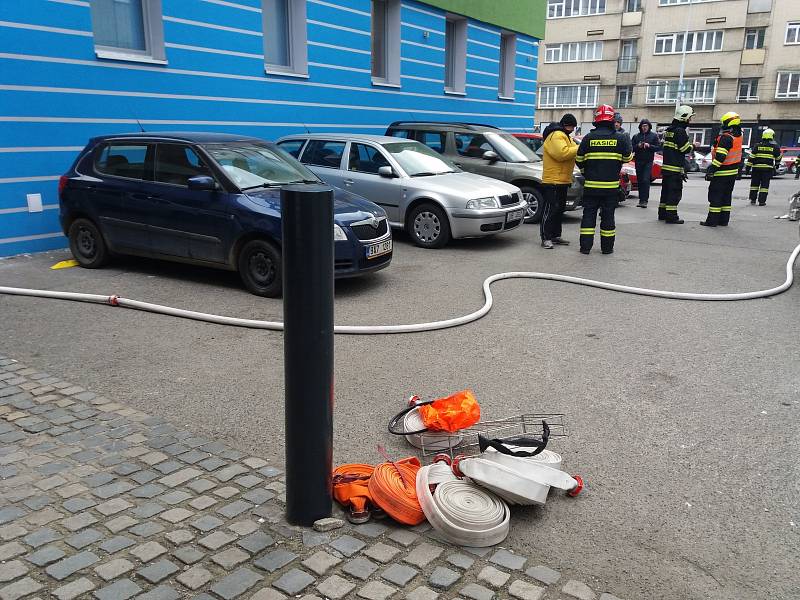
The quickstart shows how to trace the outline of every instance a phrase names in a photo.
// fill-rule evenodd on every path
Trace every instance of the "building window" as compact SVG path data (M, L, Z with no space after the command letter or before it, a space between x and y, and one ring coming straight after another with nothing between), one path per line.
M616 101L617 107L622 108L631 106L633 103L633 92L634 88L633 85L629 85L625 86L617 86L617 99Z
M453 93L465 93L466 71L467 19L448 16L446 21L445 58L445 91Z
M545 63L596 61L602 60L603 56L603 41L593 41L591 42L576 42L556 44L548 44L546 48L545 59Z
M642 10L642 0L626 0L625 12L637 12Z
M737 102L758 102L758 78L749 78L747 79L740 79L739 82L737 98Z
M748 147L751 145L752 132L752 128L746 127L742 127L742 142L743 146Z
M800 99L800 72L778 72L776 91L776 99Z
M554 86L542 86L539 93L539 108L592 108L596 106L599 86L595 85L558 85Z
M678 54L684 52L684 48L687 53L694 53L718 51L722 49L724 33L720 30L713 31L702 31L683 33L657 34L655 38L655 46L654 55L667 54Z
M745 30L745 49L759 49L764 48L765 34L765 28L754 28Z
M713 78L706 79L684 79L682 91L677 80L647 80L647 95L646 100L647 104L672 104L679 101L686 103L711 104L715 102L717 79Z
M515 87L516 63L516 35L509 33L503 33L501 37L500 60L499 94L500 98L513 99Z
M788 45L800 44L800 22L788 22L785 39L785 44Z
M720 0L659 0L659 6L665 6L685 4L692 4L705 2L722 1Z
M371 61L372 79L374 84L393 85L400 86L400 0L372 0Z
M606 0L548 0L548 18L574 17L601 14L605 14L606 10Z
M707 128L690 128L686 130L689 137L689 141L693 143L701 146L706 144L707 135L708 137L712 131Z
M262 0L262 12L265 68L268 73L284 74L307 75L307 37L306 14L306 0Z
M627 73L632 72L636 72L637 68L637 59L638 45L637 40L626 40L622 42L620 57L618 61L618 72L622 72Z
M141 60L149 62L165 62L161 0L94 0L91 4L91 12L96 55L100 58L114 58L128 60Z

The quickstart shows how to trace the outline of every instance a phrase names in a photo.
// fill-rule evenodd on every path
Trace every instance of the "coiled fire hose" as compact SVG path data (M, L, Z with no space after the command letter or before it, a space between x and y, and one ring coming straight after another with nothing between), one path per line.
M509 533L510 511L505 502L490 492L470 482L457 478L449 466L442 461L420 469L416 481L417 495L424 514L434 529L449 542L459 545L474 547L486 547L495 545L503 541Z
M373 502L368 487L368 483L374 471L374 466L367 464L352 463L335 468L332 475L332 488L334 498L342 505L349 508L348 520L356 524L368 521L371 515L369 510Z
M386 325L364 326L339 325L334 327L334 333L361 335L390 334L423 332L456 327L476 321L488 314L494 304L490 287L493 282L508 279L538 279L564 282L626 293L671 299L703 301L736 301L763 298L779 294L789 289L793 282L793 266L800 252L800 244L794 248L786 264L786 280L777 287L759 291L734 293L698 293L678 292L635 287L572 276L537 272L505 272L489 276L483 281L484 305L479 309L461 317L431 322L401 325ZM283 330L283 322L245 319L188 310L115 296L10 287L0 287L0 294L47 298L110 305L224 325L279 331Z
M374 503L382 509L397 522L408 525L417 525L425 521L425 515L422 510L417 495L416 482L420 464L417 458L412 457L400 461L386 462L376 466L368 484L370 495Z

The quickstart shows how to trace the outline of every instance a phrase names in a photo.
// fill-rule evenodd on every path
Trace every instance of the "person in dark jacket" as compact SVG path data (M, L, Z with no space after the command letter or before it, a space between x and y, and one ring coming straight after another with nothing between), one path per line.
M634 152L636 172L637 176L639 201L637 207L646 208L648 204L649 198L652 175L652 171L655 153L662 151L661 143L657 134L652 131L652 125L650 121L643 118L639 124L639 132L632 138L632 144Z
M755 205L757 200L760 206L765 206L769 190L770 183L776 168L780 164L782 155L779 145L774 140L775 133L772 129L768 128L762 132L761 139L752 150L747 160L747 164L751 169L750 205Z
M662 180L661 199L657 218L669 224L683 224L684 220L678 216L678 206L682 198L683 183L688 180L686 172L686 154L693 150L693 145L690 141L686 130L689 123L694 114L693 108L684 104L676 108L674 119L664 134L663 149Z

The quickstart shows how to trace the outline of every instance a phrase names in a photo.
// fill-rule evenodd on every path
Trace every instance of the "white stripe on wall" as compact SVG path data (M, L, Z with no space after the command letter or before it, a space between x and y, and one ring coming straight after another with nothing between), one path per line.
M444 15L438 14L410 5L406 3L401 4L405 9L437 18L442 19L446 18Z
M0 209L0 215L5 214L26 213L30 212L28 206L24 207L5 209ZM56 204L50 204L46 205L42 205L42 211L58 209L60 205Z
M260 13L262 12L260 8L248 6L232 2L225 0L201 0L211 4L215 4L233 8L247 11L251 12Z
M402 43L405 44L424 48L428 50L433 50L438 51L445 52L445 48L441 47L436 47L425 44L410 41L406 40L402 40Z
M499 45L491 44L476 40L468 39L468 43L471 43L491 48L497 50L501 49Z
M250 30L214 24L205 22L179 18L165 15L162 20L166 21L198 27L224 31L260 37L264 36L261 31Z
M401 59L402 61L414 63L437 67L444 69L444 65L440 63L436 63L428 61L424 61L422 60L403 57Z
M478 55L469 54L465 55L470 58L481 60L488 61L499 64L500 62L498 59L490 58Z
M59 237L63 237L63 233L59 232L42 234L35 235L25 236L6 238L0 239L0 244L6 244L18 242L31 241L35 240L55 238Z
M48 0L52 2L89 8L90 6L90 2L81 0Z
M221 49L172 43L166 43L165 46L171 48L181 49L214 54L227 55L264 60L264 54L254 54Z
M470 28L478 30L495 35L499 35L499 32L496 30L489 29L478 25L473 23L468 23L469 28Z
M316 25L332 29L346 31L357 34L367 36L371 36L371 31L365 31L343 26L336 25L316 20L308 19L307 23Z
M407 79L423 81L442 84L444 83L444 79L437 79L417 76L405 75L401 75L401 79Z
M310 62L307 65L331 69L362 73L371 74L371 69L364 69L353 67L349 67L338 65L322 63Z
M361 15L371 17L371 13L369 12L343 6L338 5L333 3L322 0L308 0L308 2L315 4L329 7L344 11Z
M70 29L45 26L14 22L0 21L0 27L5 27L29 30L49 32L88 37L92 37L93 33L89 31L85 31Z
M470 73L483 75L495 77L499 77L500 76L496 73L492 73L471 69L466 69L466 71Z
M9 183L21 183L32 182L49 181L58 180L60 176L56 175L57 176L39 176L29 177L7 178L0 178L0 184Z
M0 147L0 153L9 153L32 152L46 152L75 151L79 151L83 150L83 146L44 146L40 147Z

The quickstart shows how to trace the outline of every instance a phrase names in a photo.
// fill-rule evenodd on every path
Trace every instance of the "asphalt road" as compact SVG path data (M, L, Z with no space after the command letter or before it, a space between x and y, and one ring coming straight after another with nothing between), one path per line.
M575 500L554 492L543 508L514 508L512 532L505 545L536 555L546 564L626 599L795 599L800 597L800 470L798 466L800 286L776 298L734 303L701 303L634 296L552 282L506 281L495 284L495 309L480 322L452 330L400 336L336 337L335 461L379 462L379 443L395 458L411 453L404 441L387 435L385 425L412 392L428 398L472 387L486 419L535 412L565 413L570 437L555 440L551 448L563 454L566 470L584 476L588 489ZM786 212L786 200L800 185L787 177L774 181L768 207L751 207L745 199L749 181L738 182L731 227L709 230L697 225L706 213L705 182L695 174L688 185L681 209L686 225L670 226L655 221L659 187L647 211L634 207L635 199L617 210L617 252L612 256L582 256L576 251L579 213L568 213L564 234L574 245L549 251L538 247L538 228L527 226L496 238L456 242L441 251L421 251L397 233L393 265L372 277L337 283L336 321L343 324L407 323L445 318L472 311L482 303L480 283L490 273L513 270L550 271L639 286L688 291L743 291L772 287L783 281L786 258L798 241L798 224L772 218ZM100 306L0 296L0 352L248 451L271 457L282 456L283 416L282 335L230 328ZM100 271L49 269L66 251L0 261L0 284L120 295L188 308L252 318L281 318L281 301L255 298L242 290L236 275L129 258Z

